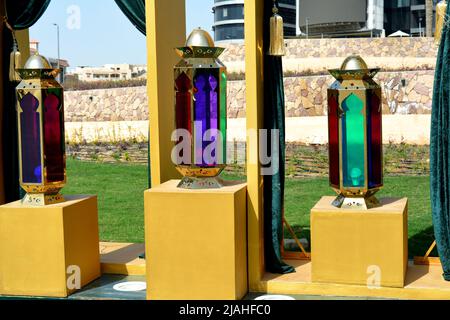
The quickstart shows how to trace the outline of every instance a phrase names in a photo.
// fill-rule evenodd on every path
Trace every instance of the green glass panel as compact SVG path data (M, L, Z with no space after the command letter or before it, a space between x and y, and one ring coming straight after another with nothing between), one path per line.
M223 163L226 163L226 159L227 147L226 148L227 135L226 130L227 132L227 77L226 72L222 72L221 74L220 89L220 130L222 134L223 140Z
M364 102L354 94L352 94L344 100L342 107L345 112L342 118L342 135L343 180L344 187L364 187L365 183L364 174L365 176L365 149L364 144L365 140L364 127Z

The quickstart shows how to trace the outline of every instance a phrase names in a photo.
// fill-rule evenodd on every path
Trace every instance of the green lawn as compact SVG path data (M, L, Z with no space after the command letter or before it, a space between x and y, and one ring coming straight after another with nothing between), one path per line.
M110 241L137 242L144 242L144 236L143 192L147 187L147 167L143 165L123 164L109 164L89 162L85 162L69 159L67 164L68 176L68 185L63 189L63 193L70 194L98 194L100 234L101 240ZM384 196L409 197L409 246L410 256L423 255L426 250L433 240L433 235L429 196L429 176L407 177L385 177L385 188L377 194L379 198ZM333 191L329 188L327 178L315 178L313 179L288 179L286 185L285 214L288 221L300 235L309 238L309 211L322 195L334 195Z

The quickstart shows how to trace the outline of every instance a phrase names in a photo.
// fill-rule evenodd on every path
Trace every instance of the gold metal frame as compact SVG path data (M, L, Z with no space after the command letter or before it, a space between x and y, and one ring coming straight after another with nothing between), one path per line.
M372 78L378 73L379 69L364 69L346 70L341 68L329 70L330 73L336 80L328 90L328 94L336 96L340 112L338 121L339 163L339 186L329 183L332 187L339 195L333 203L333 205L340 207L344 205L347 208L351 208L353 204L366 208L375 206L379 203L373 195L383 187L384 179L382 173L381 185L369 189L368 155L367 134L368 102L369 93L377 95L380 101L380 108L382 108L382 96L381 87ZM343 112L342 106L345 100L353 94L358 97L363 103L364 131L364 187L345 187L343 180L343 134L342 130ZM355 66L365 67L366 65L362 58L353 56L346 59L343 66L349 61ZM381 170L384 171L383 154L381 149ZM382 150L382 141L380 147Z
M64 187L67 182L66 161L66 157L65 152L63 157L64 167L64 180L56 182L48 182L45 154L46 153L44 141L44 110L42 94L43 90L61 88L58 82L53 78L58 72L58 70L48 69L19 69L18 71L23 80L16 88L17 96L16 108L17 112L18 135L19 173L20 185L28 194L22 199L22 203L27 205L40 206L56 203L63 202L64 200L63 196L58 193ZM40 152L42 169L41 176L42 183L26 183L23 181L22 154L22 131L20 119L20 115L23 111L20 104L22 100L28 93L32 95L40 102L37 111L39 114L40 140L41 148ZM62 94L60 98L60 108L64 111L64 99ZM65 139L64 134L61 139Z
M218 119L220 131L228 129L220 127L220 118L222 109L220 99L222 83L222 73L226 73L226 66L217 58L222 54L225 49L218 47L209 47L187 46L178 48L175 50L182 58L174 68L174 81L184 72L189 78L191 82L191 88L190 92L191 100L191 106L190 110L191 116L191 126L194 131L195 103L194 80L198 70L217 70L218 92L218 107L219 115ZM221 152L225 152L222 159L224 163L209 167L201 167L194 164L195 152L193 141L191 139L191 161L192 165L177 165L176 168L184 177L179 186L192 189L201 188L217 188L221 186L221 182L216 177L223 171L226 166L226 148L221 148ZM176 129L176 120L174 117L174 126ZM192 138L194 138L194 132L192 132ZM226 141L222 142L226 145ZM174 94L176 97L176 90ZM207 179L203 181L200 179Z

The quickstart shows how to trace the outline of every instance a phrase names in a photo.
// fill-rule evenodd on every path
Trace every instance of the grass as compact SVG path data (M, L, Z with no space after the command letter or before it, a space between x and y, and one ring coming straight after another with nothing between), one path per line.
M68 176L68 185L62 190L67 194L98 194L100 239L106 241L131 242L144 242L144 224L143 193L147 186L147 167L142 165L119 163L121 164L110 164L90 162L85 162L69 159L67 164ZM423 255L434 239L433 234L429 192L429 176L404 176L400 177L390 176L385 178L385 188L378 193L378 197L409 197L409 252L411 257L415 255ZM327 178L304 178L302 179L287 179L286 184L285 209L285 216L296 231L298 236L309 238L309 211L322 195L335 195L329 186ZM229 175L224 178L233 179L242 177Z

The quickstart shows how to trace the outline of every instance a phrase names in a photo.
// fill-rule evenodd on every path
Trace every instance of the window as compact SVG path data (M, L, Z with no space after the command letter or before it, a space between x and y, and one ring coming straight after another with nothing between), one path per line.
M235 5L230 5L218 7L215 10L215 21L234 20L244 19L244 6L241 4L237 4Z

